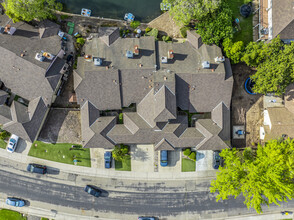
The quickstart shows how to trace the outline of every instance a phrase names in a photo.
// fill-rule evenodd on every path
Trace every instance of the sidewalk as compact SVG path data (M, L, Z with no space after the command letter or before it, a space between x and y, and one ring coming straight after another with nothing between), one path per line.
M202 179L211 179L216 177L216 173L214 170L191 172L145 172L141 171L139 172L117 171L113 168L109 169L78 166L51 161L29 156L27 154L29 149L25 149L21 154L16 152L12 153L7 152L6 149L0 149L1 156L9 159L14 161L21 162L26 164L31 163L35 163L48 166L49 167L57 168L63 171L76 174L108 178L126 179L145 180L173 180L177 179L186 180L194 180L199 178ZM29 146L25 147L28 148Z

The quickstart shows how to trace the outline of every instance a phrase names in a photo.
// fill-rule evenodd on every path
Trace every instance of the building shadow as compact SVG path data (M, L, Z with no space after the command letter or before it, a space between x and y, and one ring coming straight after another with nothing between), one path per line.
M38 139L40 141L52 143L56 143L58 139L59 132L68 114L68 110L61 110L51 109L43 126L39 136Z
M39 37L39 33L37 32L29 31L20 29L16 29L16 30L13 35L25 37L30 38L35 37Z
M15 152L19 153L23 153L26 149L28 147L26 141L21 138L20 137L15 151Z
M181 149L176 149L173 151L168 151L168 166L171 167L175 167L180 160L181 158Z
M205 154L201 153L202 152L197 152L196 157L196 161L198 161L204 158L205 158Z

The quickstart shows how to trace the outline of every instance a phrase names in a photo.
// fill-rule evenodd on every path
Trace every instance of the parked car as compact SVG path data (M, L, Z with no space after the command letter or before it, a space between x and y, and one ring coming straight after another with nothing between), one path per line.
M160 164L163 168L164 167L168 165L168 151L166 150L162 150L160 153Z
M25 201L21 199L10 197L9 196L6 200L6 204L12 206L18 207L22 207L25 206Z
M47 167L43 165L35 164L30 164L32 163L28 164L27 169L27 171L34 173L45 174L47 173Z
M108 151L104 153L105 167L106 168L108 169L111 168L112 158L112 153L109 151Z
M155 220L155 218L153 217L138 217L138 220Z
M217 151L214 151L213 154L213 165L214 169L218 169L221 164L221 158L219 154L221 152Z
M13 134L12 135L9 140L7 147L7 151L11 153L13 153L15 150L16 149L19 138L19 137Z
M101 190L98 189L92 186L88 185L86 185L86 188L85 186L84 191L91 195L96 196L94 197L99 197L101 194L102 193Z

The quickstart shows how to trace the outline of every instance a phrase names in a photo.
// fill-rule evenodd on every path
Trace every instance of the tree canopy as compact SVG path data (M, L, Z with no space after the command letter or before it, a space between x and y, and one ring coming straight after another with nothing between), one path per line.
M62 4L60 3L55 2L55 0L5 0L2 4L5 10L6 10L6 14L14 21L12 22L17 22L21 20L29 22L35 19L39 20L43 20L47 18L52 18L53 14L53 10L61 10L62 8Z
M225 167L220 167L220 172L217 173L217 179L212 181L210 191L213 193L217 192L216 200L219 201L220 199L225 200L232 196L236 198L240 196L244 196L244 204L246 204L248 208L254 208L258 213L262 213L262 205L274 204L279 205L279 202L294 198L294 184L293 180L294 176L294 140L286 139L288 140L272 140L268 142L263 146L259 145L256 151L252 150L251 148L247 148L243 151L239 151L235 149L227 149L222 151L220 155L224 158Z
M191 19L200 20L207 16L209 14L214 12L221 6L222 0L163 0L163 3L170 3L171 5L170 13L171 13L175 20L179 23L186 25L190 22Z
M227 57L231 59L231 63L234 64L239 63L243 55L243 52L245 48L244 45L243 41L240 41L233 43L232 39L226 38L223 43L224 51Z
M206 44L214 44L219 45L222 40L227 38L232 39L233 37L232 16L232 12L227 3L223 2L220 9L208 15L196 24L196 32L201 35L202 41Z

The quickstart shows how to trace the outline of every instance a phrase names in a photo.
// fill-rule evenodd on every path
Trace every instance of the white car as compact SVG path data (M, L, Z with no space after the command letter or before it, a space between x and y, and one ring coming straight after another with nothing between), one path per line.
M7 150L8 152L13 153L15 151L19 138L19 137L13 134L10 138L8 143Z

